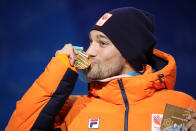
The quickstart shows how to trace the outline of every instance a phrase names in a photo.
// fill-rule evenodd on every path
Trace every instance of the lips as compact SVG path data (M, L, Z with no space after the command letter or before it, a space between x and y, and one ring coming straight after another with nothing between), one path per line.
M95 65L96 63L97 62L91 61L91 65Z
M97 63L96 60L92 59L89 59L90 63L90 65L93 65Z

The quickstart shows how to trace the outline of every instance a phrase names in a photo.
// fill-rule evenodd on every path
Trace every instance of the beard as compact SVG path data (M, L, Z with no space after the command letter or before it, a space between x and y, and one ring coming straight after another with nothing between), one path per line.
M115 76L120 74L123 68L123 66L125 62L126 61L122 58L119 58L119 59L112 63L107 61L107 62L103 63L99 60L96 59L95 61L94 59L92 60L96 62L96 64L90 66L85 72L87 78L92 81L93 80L100 80L110 77Z

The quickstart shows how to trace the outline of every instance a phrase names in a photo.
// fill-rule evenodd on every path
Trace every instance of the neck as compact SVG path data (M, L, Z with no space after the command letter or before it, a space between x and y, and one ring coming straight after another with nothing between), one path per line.
M136 71L128 62L129 61L125 61L125 65L124 63L121 73L120 71L120 74L125 74L129 72Z

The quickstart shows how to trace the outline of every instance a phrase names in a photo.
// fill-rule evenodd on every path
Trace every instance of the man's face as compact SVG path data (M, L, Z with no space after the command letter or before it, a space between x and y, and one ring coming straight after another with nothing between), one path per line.
M113 76L121 74L125 60L122 56L118 50L105 34L101 32L96 30L92 30L90 33L90 45L86 53L88 54L91 62L91 65L89 69L85 72L86 75L89 80L99 80Z

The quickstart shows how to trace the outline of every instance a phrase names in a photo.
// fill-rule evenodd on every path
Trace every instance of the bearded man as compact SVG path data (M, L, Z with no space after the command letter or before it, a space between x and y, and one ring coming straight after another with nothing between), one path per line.
M78 76L77 69L74 65L78 51L70 44L66 44L62 49L57 51L55 56L48 65L43 73L34 83L31 87L17 104L16 108L6 128L7 131L20 130L30 130L34 131L49 130L76 131L98 130L101 131L151 131L159 130L161 121L166 104L171 104L179 107L196 109L196 101L190 96L184 93L173 90L175 84L176 74L176 66L174 58L170 55L154 48L156 41L154 34L154 23L153 16L149 13L145 11L131 7L126 7L113 10L103 15L92 28L90 32L90 44L86 53L90 61L90 67L82 71L89 82L89 90L88 95L80 96L70 96ZM196 129L196 113L192 113L189 117L189 121L187 125L187 129L192 131ZM152 118L156 118L155 122Z

